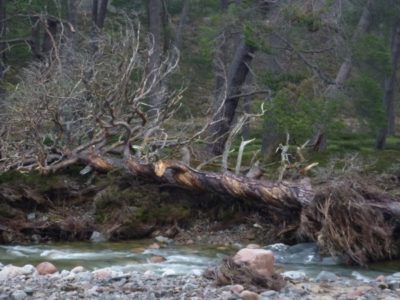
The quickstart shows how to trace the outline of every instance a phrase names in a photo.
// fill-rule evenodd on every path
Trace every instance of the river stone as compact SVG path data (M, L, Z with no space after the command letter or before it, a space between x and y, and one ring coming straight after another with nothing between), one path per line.
M273 290L268 290L270 291L266 291L260 294L261 299L264 300L268 300L277 298L278 294L279 293Z
M392 280L388 282L388 288L392 290L395 290L400 289L400 282L397 280Z
M160 249L160 245L158 243L154 243L150 245L147 247L150 249Z
M262 247L260 245L256 244L249 244L244 248L253 249L259 249Z
M322 295L321 296L317 296L316 295L315 300L335 300L337 299L329 295Z
M316 282L332 282L337 280L337 275L331 272L325 271L321 271L316 278Z
M0 272L0 281L4 281L8 279L16 277L22 275L24 275L24 271L23 268L18 267L11 265L6 265Z
M161 263L167 260L166 259L166 258L162 256L156 255L151 257L150 256L149 261L152 263Z
M82 266L78 266L74 267L70 272L73 273L77 274L75 273L80 273L86 271L86 269Z
M22 274L26 275L33 274L36 270L36 268L32 265L28 264L22 267Z
M395 277L400 279L400 272L395 272L397 273L393 273L391 276Z
M57 272L57 269L52 263L48 262L42 262L36 266L36 270L37 270L39 275L44 275L53 274Z
M106 236L103 234L97 231L93 231L91 237L90 236L90 241L95 242L93 243L106 242L108 240Z
M260 300L261 298L258 294L247 290L243 291L240 294L241 299L246 300Z
M24 292L28 295L32 295L34 291L34 289L32 287L28 286L24 288Z
M244 287L242 285L238 284L234 285L233 284L230 288L230 291L235 294L240 294L244 289Z
M167 269L162 275L162 277L175 276L176 274L176 272L175 271L171 269Z
M290 280L300 281L306 279L307 277L305 273L306 272L300 271L287 271L280 274L285 278L292 279Z
M18 291L14 291L11 295L11 299L16 300L21 300L25 299L28 295L25 292L21 290L16 290Z
M112 278L117 276L118 274L118 273L110 268L104 268L100 269L93 271L93 275L95 279L100 280L108 280Z
M367 277L356 271L353 271L351 274L356 280L361 281L367 283L371 282L372 280L371 278Z
M163 236L158 236L154 238L156 239L155 240L160 243L162 243L169 244L173 242L173 240Z
M236 264L240 264L244 263L247 264L250 269L262 276L269 277L274 273L274 265L275 259L272 251L263 249L251 249L245 248L240 250L239 250L233 258L233 259Z

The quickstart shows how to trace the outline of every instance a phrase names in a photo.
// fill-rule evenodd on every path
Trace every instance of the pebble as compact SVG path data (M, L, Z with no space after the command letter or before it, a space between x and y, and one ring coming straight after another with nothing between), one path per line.
M2 268L16 271L17 276L11 276L0 282L0 300L7 299L47 299L51 300L68 299L160 299L168 300L177 299L189 299L198 300L202 299L231 300L239 299L248 300L294 300L328 300L337 299L346 300L353 299L364 300L387 299L400 299L400 290L392 289L381 289L378 285L383 283L372 280L368 284L355 278L339 277L329 271L318 275L320 282L312 281L305 277L304 281L293 284L288 282L286 287L280 291L265 291L258 294L251 290L246 290L242 285L232 285L221 287L214 286L213 282L206 279L200 274L177 275L173 269L167 269L161 276L151 271L143 273L135 271L124 273L117 272L110 268L106 268L94 271L88 271L80 268L80 272L65 271L45 276L40 276L35 272L23 275L22 269L31 270L31 267L15 267L10 265ZM384 277L384 282L389 283L389 279L397 283L400 277L392 275ZM68 274L64 278L62 274ZM108 275L104 277L99 275Z

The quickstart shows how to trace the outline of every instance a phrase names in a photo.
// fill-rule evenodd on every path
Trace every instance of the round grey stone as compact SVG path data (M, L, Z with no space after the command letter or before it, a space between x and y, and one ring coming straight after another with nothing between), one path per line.
M25 299L28 295L25 292L21 290L16 290L18 291L14 291L11 295L11 299L16 300L21 300Z

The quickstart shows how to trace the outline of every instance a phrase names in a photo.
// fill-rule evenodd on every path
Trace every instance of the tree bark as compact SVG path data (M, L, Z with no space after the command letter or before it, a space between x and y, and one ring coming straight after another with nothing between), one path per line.
M96 24L99 29L102 29L104 26L106 15L107 14L108 0L102 0L100 4L100 5L97 16L96 20Z
M210 145L210 149L213 154L218 155L223 154L225 143L227 139L230 128L234 118L236 109L240 98L236 95L240 94L241 88L246 79L249 69L248 67L252 60L255 52L255 48L246 44L244 40L243 40L236 50L235 55L228 71L228 76L226 86L227 86L226 97L222 97L221 101L216 101L220 107L214 109L218 112L214 116L210 130L211 136L217 140ZM218 88L223 90L223 86Z
M52 172L56 172L79 162L89 165L94 169L101 172L109 172L121 168L125 169L131 174L142 178L149 181L170 184L195 191L212 192L228 195L243 199L249 199L263 202L273 208L277 209L297 211L310 204L314 196L314 192L309 181L289 182L285 181L279 182L272 182L264 180L255 179L243 176L238 176L230 172L218 173L196 170L181 162L170 160L161 160L154 163L143 163L132 157L126 157L123 161L113 158L106 157L93 153L80 153L80 154L69 158L55 168L50 168L46 171Z
M42 51L44 54L48 54L56 45L54 45L58 31L58 21L48 18L46 21L42 46Z
M31 37L30 44L32 53L34 58L38 59L42 58L42 54L40 44L40 29L39 18L37 17L32 17L31 20L32 25L33 23L31 30Z
M189 7L190 1L188 0L184 0L181 14L179 22L176 33L176 38L175 45L180 51L182 47L182 37L185 25L186 25L189 11Z
M0 38L1 40L5 40L6 34L6 1L4 0L0 0ZM0 80L3 79L4 74L6 67L6 54L7 46L5 42L0 42L0 61L1 59L0 68ZM0 89L0 94L2 94L4 90Z
M395 128L395 116L396 118L394 97L397 78L397 74L400 57L400 19L397 19L394 28L392 37L391 48L391 68L392 66L391 75L385 79L385 90L384 94L383 103L385 110L385 124L379 131L376 142L376 148L380 150L384 148L386 143L386 139L388 135L394 134Z
M68 50L66 51L70 51L69 55L74 55L73 50L75 47L76 42L75 33L77 29L78 17L78 7L79 3L78 0L68 0L67 3L67 17L68 21L70 24L67 28L67 46Z
M5 40L6 32L6 0L0 0L0 38L1 40ZM0 53L3 65L6 57L5 53L6 49L6 44L5 42L1 42L0 45Z
M92 5L92 25L93 27L97 26L98 14L98 0L93 0Z

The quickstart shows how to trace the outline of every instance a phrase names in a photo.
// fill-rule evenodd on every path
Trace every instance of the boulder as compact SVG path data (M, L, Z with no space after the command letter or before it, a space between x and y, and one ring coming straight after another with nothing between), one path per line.
M245 264L252 270L262 276L271 277L274 273L274 265L275 259L272 251L263 249L253 249L245 248L240 250L239 250L233 258L234 262L237 264Z
M42 262L36 266L36 269L39 275L46 275L55 273L58 271L57 269L52 263L48 262Z

